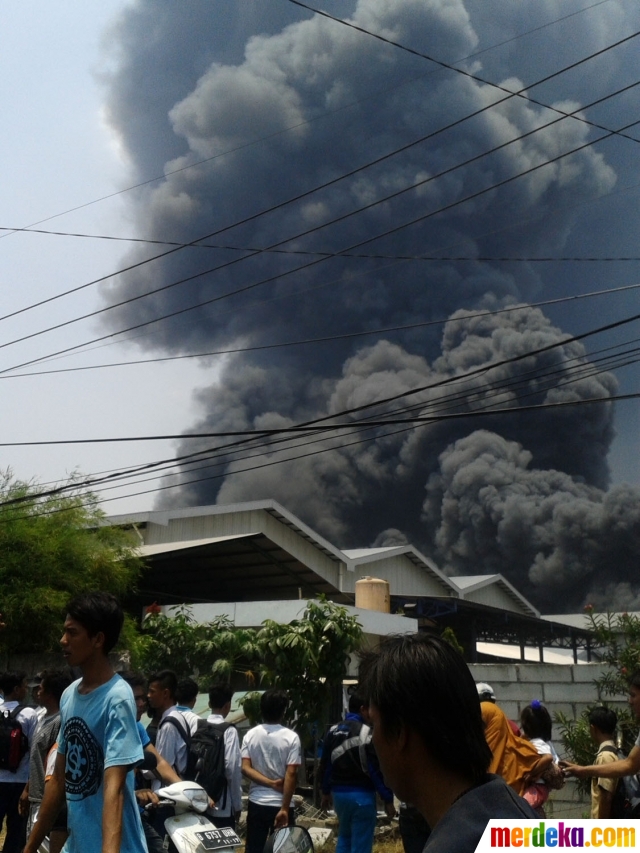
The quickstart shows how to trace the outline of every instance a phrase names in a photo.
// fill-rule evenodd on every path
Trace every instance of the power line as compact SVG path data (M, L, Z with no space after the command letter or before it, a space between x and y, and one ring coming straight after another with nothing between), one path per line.
M0 372L4 373L37 363L47 359L74 351L91 344L151 325L186 313L283 278L296 272L310 268L326 260L321 257L295 268L246 285L235 290L134 325L57 351L13 366ZM597 139L583 144L492 185L477 191L428 213L347 247L344 251L349 251L395 233L476 198L563 159L614 135L613 131ZM109 308L118 307L157 292L163 291L178 284L194 279L206 273L199 273L118 303ZM0 345L0 349L77 321L72 320ZM346 217L340 217L332 222L308 230L297 238ZM100 314L109 309L99 309L79 319L83 319ZM220 269L230 266L243 258L228 262L215 269ZM623 129L639 124L639 120L626 125ZM296 238L291 237L281 241L276 246ZM174 248L170 252L179 250Z
M463 322L478 317L492 316L535 308L575 301L639 289L640 282L629 285L578 294L507 307L491 311L482 310L459 317L450 317L423 322L356 332L285 342L233 348L172 356L166 356L94 365L88 365L12 374L0 369L0 380L56 374L145 364L250 352L321 343L326 343L353 338L384 334L391 332L404 331L450 323Z
M123 268L115 272L101 277L27 306L0 317L2 321L104 281L117 275L131 271L142 266L230 230L253 221L258 218L290 204L301 200L310 195L382 162L403 152L495 107L516 96L546 108L565 118L570 117L611 134L624 135L622 132L638 122L613 131L605 126L591 122L577 114L580 110L567 113L555 107L531 99L526 92L614 48L637 36L638 32L606 47L553 73L534 83L515 92L479 78L478 82L491 86L507 93L507 96L412 142L357 168L273 206L187 243ZM268 248L273 248L301 236L297 235ZM198 275L203 275L216 270L207 270ZM467 72L459 71L466 76L474 77ZM451 70L460 70L445 64ZM640 141L632 137L626 137L636 142ZM255 255L267 250L261 249ZM346 23L336 18L337 22ZM184 283L183 279L176 284ZM432 60L440 65L437 60ZM317 227L325 227L326 224Z
M484 262L488 263L503 262L525 263L552 262L617 262L640 261L640 255L622 256L522 256L450 255L431 254L427 255L395 255L376 253L353 253L316 250L290 249L203 243L194 244L177 241L74 232L0 226L0 231L41 235L91 239L131 243L172 246L188 248L232 251L250 253L262 253L333 258L334 257L374 260L446 262ZM494 153L495 149L491 149L484 156ZM521 141L520 137L511 141ZM537 129L545 129L546 125ZM413 189L416 185L412 185L409 189Z
M288 2L306 9L314 13L411 54L424 59L441 67L483 84L507 93L520 96L535 104L559 112L563 112L547 104L524 95L525 91L552 78L548 77L516 92L465 70L443 61L362 27L306 4L300 0L288 0ZM635 38L640 34L639 30L615 43L590 55L589 59L595 58L613 47L619 46ZM585 120L587 124L602 130L610 131L610 128ZM586 60L582 59L571 65L566 67L563 71L569 70L582 64ZM626 136L620 131L611 131L616 134ZM640 141L634 137L626 137L636 142ZM564 113L568 117L575 117L570 114ZM580 122L584 119L576 117Z
M380 98L380 89L375 95L364 97L283 129L203 159L175 169L165 171L159 175L124 188L41 219L21 228L6 229L12 233L29 230L36 226L139 188L163 180L170 176L207 163L222 157L285 134L302 126L308 125L367 101ZM472 59L524 37L569 19L611 1L612 0L597 0L599 1L563 16L472 53L458 60L457 63ZM432 72L407 79L394 86L387 87L383 92L389 92L425 78ZM0 237L9 236L9 233Z
M222 431L192 434L185 433L166 435L123 437L96 439L50 440L23 442L0 442L0 446L31 446L69 444L102 443L200 438L274 435L315 428L317 424L349 415L375 407L434 388L447 384L453 381L459 382L487 371L550 351L587 338L640 320L640 313L564 339L516 356L494 362L452 377L370 403L312 420L296 426L248 431ZM354 425L337 425L341 428Z

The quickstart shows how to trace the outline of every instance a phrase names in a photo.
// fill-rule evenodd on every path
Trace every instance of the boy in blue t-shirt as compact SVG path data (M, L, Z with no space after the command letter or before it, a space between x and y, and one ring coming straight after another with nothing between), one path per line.
M80 668L83 676L64 691L61 701L61 726L55 771L47 786L38 818L23 853L35 853L67 797L69 835L63 853L147 853L134 793L132 768L144 758L136 723L136 712L131 689L112 668L107 655L118 640L123 621L123 613L115 597L107 593L96 592L79 595L69 604L61 644L68 666Z

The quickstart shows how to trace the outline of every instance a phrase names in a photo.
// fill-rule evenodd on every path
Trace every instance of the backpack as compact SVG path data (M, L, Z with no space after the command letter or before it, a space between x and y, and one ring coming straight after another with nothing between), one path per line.
M640 781L636 775L629 775L620 778L612 799L610 819L627 819L640 817ZM622 750L609 746L605 746L601 752L609 752L615 754L619 761L627 757Z
M28 751L28 741L17 716L24 706L19 705L11 711L0 706L0 769L16 773L23 757Z
M210 723L205 720L199 720L196 732L192 735L187 724L183 727L176 717L170 716L165 719L162 724L171 723L176 727L187 746L187 767L181 775L182 779L196 782L202 786L213 801L223 809L226 805L227 780L225 773L225 761L224 734L232 723Z

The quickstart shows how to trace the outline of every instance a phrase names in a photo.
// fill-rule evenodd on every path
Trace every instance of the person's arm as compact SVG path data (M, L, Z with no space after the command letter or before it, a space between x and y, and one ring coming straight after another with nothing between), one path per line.
M45 786L43 800L38 815L38 819L34 826L24 849L24 853L36 853L42 842L49 833L65 801L65 755L58 753L53 774Z
M24 789L21 794L18 805L18 810L20 815L24 817L29 814L29 782L27 781Z
M224 743L225 753L225 775L227 780L228 792L231 802L231 810L233 814L238 815L242 812L242 782L241 761L239 741L237 730L233 727L229 727L224 734L225 739Z
M282 790L286 779L270 779L261 773L252 766L251 759L246 757L242 759L242 774L251 781L259 785L272 788L276 790Z
M560 763L565 776L572 776L576 778L587 778L595 776L603 778L617 778L628 775L636 775L640 770L640 747L634 746L629 754L627 758L600 765L594 765L582 766L563 761Z
M297 779L298 765L287 765L284 779L282 803L281 807L274 820L274 827L279 828L288 826L289 820L289 810L292 797L295 790Z
M126 780L129 769L128 765L112 765L104 770L103 791L102 842L102 853L120 853L121 846L125 788Z
M154 744L149 743L143 749L155 756L157 764L155 770L161 779L166 784L170 784L182 781L181 777L177 774L173 768L163 757L153 745Z
M553 762L553 757L550 753L540 755L540 756L530 772L523 777L522 784L522 790L540 778Z

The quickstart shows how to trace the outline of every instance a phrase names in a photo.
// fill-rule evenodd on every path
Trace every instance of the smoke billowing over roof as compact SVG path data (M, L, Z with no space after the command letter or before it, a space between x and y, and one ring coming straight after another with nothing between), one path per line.
M539 21L526 17L526 4L423 0L370 0L323 4L330 12L468 72L462 75L285 2L258 4L245 0L189 3L188 10L167 0L138 0L112 33L119 65L109 85L109 118L140 180L165 172L166 178L141 190L131 208L142 237L188 243L208 234L209 239L133 271L103 293L108 304L156 291L108 314L113 330L175 315L146 327L137 342L149 350L171 354L260 347L326 337L335 340L231 354L197 392L202 416L192 431L276 429L426 389L397 403L398 411L421 417L450 411L458 417L410 428L393 428L271 446L265 465L243 474L248 462L227 454L212 468L185 468L161 500L176 506L274 497L342 548L412 541L452 574L502 573L541 608L563 600L563 609L589 601L617 607L639 597L640 493L628 486L609 487L608 453L614 434L612 402L477 416L481 411L606 398L616 394L618 382L590 353L612 343L574 341L572 335L624 315L628 301L552 314L529 303L607 286L589 270L500 260L596 252L618 231L585 219L585 210L625 188L628 149L586 144L605 133L565 113L616 128L630 122L635 90L606 98L634 81L640 64L633 40L537 87L534 83L640 29L640 9L614 0L586 9L548 0ZM210 440L181 442L178 455L213 446ZM638 223L633 200L623 194L617 205ZM473 77L489 80L556 109L506 93ZM358 337L349 335L404 326L412 329ZM131 252L132 263L151 255L145 247ZM383 156L382 162L336 180Z

